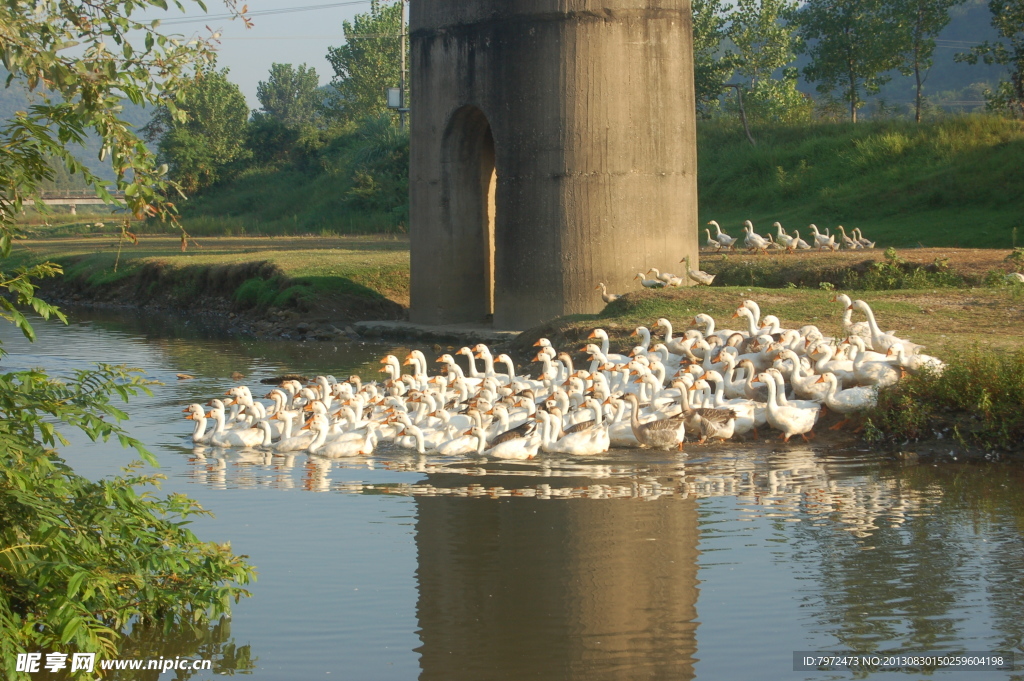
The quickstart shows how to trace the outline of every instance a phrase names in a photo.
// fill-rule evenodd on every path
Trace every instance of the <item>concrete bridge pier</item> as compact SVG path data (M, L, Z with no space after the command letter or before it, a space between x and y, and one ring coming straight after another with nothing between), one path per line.
M604 304L593 288L601 280L618 293L635 287L634 274L649 267L679 271L678 261L688 254L697 262L695 117L692 72L692 32L689 0L415 0L411 3L412 111L410 188L412 260L411 320L431 324L492 321L497 328L522 329L562 314L598 311Z

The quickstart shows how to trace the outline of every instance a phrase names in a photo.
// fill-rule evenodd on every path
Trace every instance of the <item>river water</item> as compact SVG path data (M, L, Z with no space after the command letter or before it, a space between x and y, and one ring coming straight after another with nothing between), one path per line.
M181 408L224 393L236 371L261 395L260 379L285 372L377 375L378 359L393 346L268 342L218 338L181 319L134 319L90 313L66 326L39 322L37 343L30 344L3 323L0 339L11 354L0 361L0 371L40 366L60 375L93 362L126 363L165 383L128 405L130 431L148 444L160 461L165 492L185 492L216 515L193 524L200 538L229 542L259 569L251 596L202 640L152 634L135 642L137 657L214 657L214 670L190 677L202 680L230 672L275 679L832 679L865 678L1022 679L1022 671L794 670L794 653L1015 653L1024 668L1024 471L1006 464L903 464L875 451L795 445L689 447L685 454L619 450L598 458L542 458L529 463L422 457L381 446L372 458L334 461L193 450ZM77 471L92 478L115 474L133 458L115 444L96 444L76 435L63 453Z

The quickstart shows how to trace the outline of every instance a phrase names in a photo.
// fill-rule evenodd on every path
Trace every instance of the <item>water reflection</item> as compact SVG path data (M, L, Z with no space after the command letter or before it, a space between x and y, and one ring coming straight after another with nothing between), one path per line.
M231 621L229 617L223 617L206 627L191 627L185 626L166 631L161 626L138 626L118 641L119 651L115 659L122 660L144 660L146 665L151 660L210 660L212 664L211 670L176 669L169 678L179 681L195 678L208 678L212 675L225 676L251 673L259 659L252 656L251 646L237 644L231 633ZM113 681L156 681L161 675L161 670L108 670L103 672L103 678ZM60 673L40 672L38 676L45 679L80 679L83 675L79 672L71 674L67 669ZM100 667L98 661L95 666L97 673Z
M928 512L943 496L942 486L931 484L921 488L904 485L899 478L865 474L865 462L847 452L835 453L807 448L766 453L755 448L734 447L705 451L703 458L692 460L643 461L651 454L642 451L620 452L618 457L596 461L552 457L512 464L493 460L411 456L398 449L381 448L373 457L333 460L303 454L284 456L256 450L230 450L200 447L192 451L188 476L192 481L224 489L274 488L349 494L387 494L412 497L429 496L554 499L637 499L735 497L740 503L746 520L762 517L778 518L791 522L822 521L865 540L881 528L901 525L910 517ZM390 477L384 481L365 481L362 471L385 471L411 475Z
M640 678L693 679L697 621L697 512L695 499L667 498L644 504L635 499L574 500L540 505L525 498L507 498L492 502L426 496L417 498L416 540L421 679ZM437 488L449 485L444 473L429 476ZM485 485L503 487L500 475Z
M281 371L371 374L384 347L351 348L337 354L325 344L242 343L218 339L137 338L117 327L75 325L34 346L6 337L9 365L81 366L80 358L137 363L165 382L153 400L130 403L132 433L154 444L173 490L190 492L219 515L203 533L243 544L261 571L254 598L239 607L237 625L262 656L260 678L296 678L324 674L343 657L353 678L411 678L419 664L421 679L586 678L790 678L792 650L1008 650L1024 654L1024 472L1011 466L912 465L892 462L876 451L735 443L725 447L689 448L685 455L619 451L595 458L545 458L523 463L416 455L384 445L367 459L333 460L256 450L191 449L180 406L222 392L233 369L247 373L250 384ZM101 475L116 472L124 457L117 448L76 441L73 463ZM155 641L139 642L139 656L191 654ZM224 643L224 657L244 659L247 652ZM193 372L197 380L177 382L175 371ZM973 678L972 673L943 672L943 678ZM847 672L803 678L851 678ZM403 675L379 663L403 665ZM985 678L1023 678L992 673Z

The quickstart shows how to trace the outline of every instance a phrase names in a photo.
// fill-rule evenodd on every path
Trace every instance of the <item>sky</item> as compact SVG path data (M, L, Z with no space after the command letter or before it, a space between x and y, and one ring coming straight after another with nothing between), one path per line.
M343 44L342 22L369 11L371 0L239 0L239 4L247 4L249 16L254 25L247 30L240 20L228 20L225 6L218 0L205 0L209 11L206 15L194 4L188 5L186 14L173 8L161 16L163 33L171 33L207 35L206 26L222 32L217 66L230 68L229 78L240 87L252 110L260 107L256 94L258 81L267 79L272 63L306 64L316 69L322 86L333 78L333 71L326 58L327 48Z

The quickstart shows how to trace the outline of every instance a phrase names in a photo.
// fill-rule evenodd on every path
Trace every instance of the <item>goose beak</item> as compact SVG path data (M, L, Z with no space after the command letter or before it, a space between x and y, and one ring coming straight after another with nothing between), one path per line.
M189 414L184 417L185 420L195 420L194 416L191 414Z
M852 310L854 309L853 305L849 305L851 306L848 306L847 310Z
M209 412L204 414L204 417L207 418L213 418L214 416L213 411L211 411Z
M837 296L833 295L834 296L830 297L829 302L837 302Z
M735 311L731 317L731 318L735 318L739 317L739 315L738 310L736 313Z
M886 355L887 357L892 356L894 353L893 348L891 347L887 350Z
M191 407L187 407L182 410L182 413L187 413L191 411Z
M230 389L223 394L229 396L233 394L232 393Z
M816 383L822 383L826 381L825 376L823 373L819 378L819 379L814 382Z
M597 338L596 330L592 330L588 336L587 338L590 339Z

